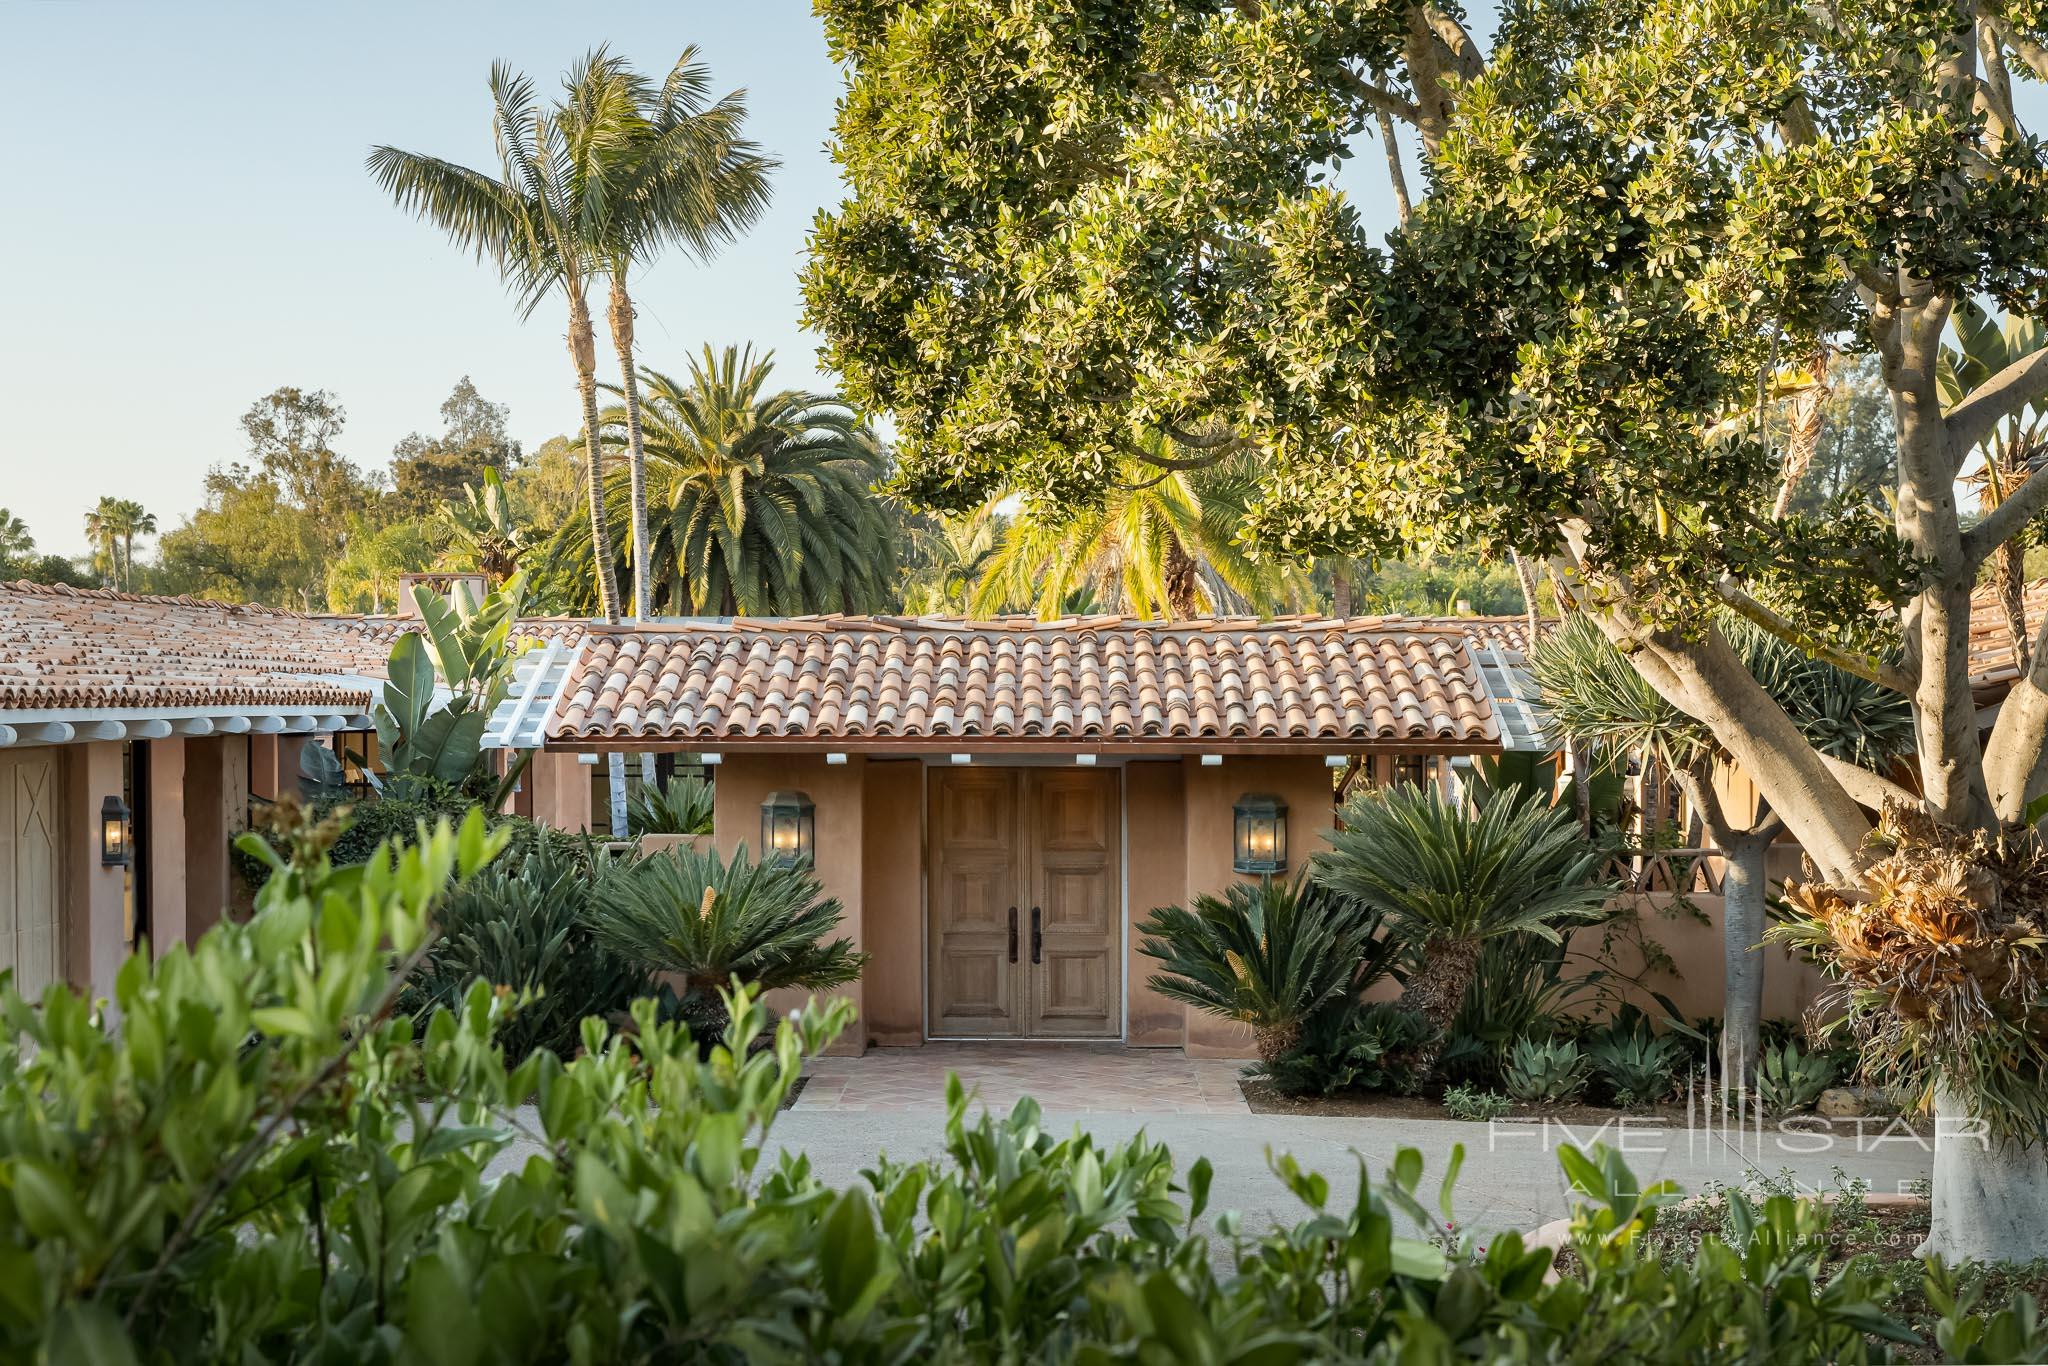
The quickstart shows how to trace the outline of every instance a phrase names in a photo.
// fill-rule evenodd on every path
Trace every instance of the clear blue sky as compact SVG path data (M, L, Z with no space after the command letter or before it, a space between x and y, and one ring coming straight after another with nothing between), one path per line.
M549 88L574 57L601 41L660 72L695 41L721 90L747 88L755 137L784 160L773 208L758 230L707 267L665 257L636 282L642 348L652 364L673 365L699 344L750 341L776 350L779 378L792 385L820 383L814 340L801 332L796 269L814 211L840 197L826 146L839 79L807 0L664 0L660 3L114 3L109 0L0 0L0 79L17 114L0 146L0 258L10 262L0 300L0 502L27 520L42 550L82 552L84 511L104 493L140 499L169 529L197 504L206 467L242 454L238 417L255 398L284 383L332 390L348 409L341 449L363 465L382 465L407 431L439 429L437 406L464 372L486 396L511 405L514 433L530 446L579 425L559 312L545 307L523 325L492 274L392 207L361 170L369 146L382 141L494 167L485 79L493 59L508 60Z

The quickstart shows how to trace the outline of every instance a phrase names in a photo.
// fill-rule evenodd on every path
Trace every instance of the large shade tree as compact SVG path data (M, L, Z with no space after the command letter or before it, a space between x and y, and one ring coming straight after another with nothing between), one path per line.
M1761 1043L1769 850L1785 824L1766 798L1748 813L1725 801L1719 784L1725 759L1710 730L1659 694L1590 619L1579 614L1537 643L1529 660L1551 738L1615 759L1648 760L1679 783L1708 837L1724 857L1723 902L1724 980L1721 1051L1723 1085L1744 1092L1752 1086ZM1886 769L1913 745L1912 714L1905 697L1807 654L1732 615L1720 627L1747 667L1822 753L1876 770Z
M1970 594L1982 566L2048 505L2048 480L2033 479L1983 517L1963 480L1990 434L2048 389L2048 353L2033 352L1946 405L1936 379L1950 314L1972 297L2034 314L2048 279L2048 169L2015 110L2015 83L2048 75L2048 32L2036 7L1985 0L1509 1L1490 45L1439 3L1179 2L1077 7L1051 0L822 0L829 38L848 76L835 145L852 197L819 221L806 283L809 313L854 401L895 416L907 490L958 507L1005 486L1064 501L1098 500L1153 435L1170 441L1175 467L1248 447L1266 473L1251 529L1275 553L1358 555L1464 543L1544 559L1659 694L1696 719L1755 781L1830 883L1856 884L1870 862L1871 810L1887 798L1912 802L1952 829L1995 831L2048 787L2048 650L2039 648L1986 736L1969 685ZM1775 375L1820 353L1874 356L1893 415L1896 457L1888 516L1774 511L1785 455L1763 415ZM1910 792L1815 747L1714 625L1722 608L1911 700L1919 769ZM1976 1175L2048 1231L2048 1115L1952 1055L1933 1066L1944 1114L1986 1120L2000 1136ZM1430 192L1382 244L1332 177L1384 116L1417 134ZM1934 1247L1948 1256L2034 1254L2048 1244L2011 1245L1943 1191L1937 1182ZM2011 1061L2034 1095L2048 1095L2039 1051ZM2011 1005L2048 1035L2048 1005L2035 993Z
M769 386L773 355L730 346L717 353L707 347L681 377L643 368L640 414L647 454L651 603L657 614L757 615L880 610L894 601L895 558L889 516L872 487L884 472L880 447L871 429L836 397ZM550 564L573 567L590 554L587 527L575 522L564 527L550 551ZM628 419L623 405L613 405L600 418L607 445L624 446ZM617 517L630 504L632 488L622 469L607 478L607 507ZM571 606L581 606L575 576L557 585Z

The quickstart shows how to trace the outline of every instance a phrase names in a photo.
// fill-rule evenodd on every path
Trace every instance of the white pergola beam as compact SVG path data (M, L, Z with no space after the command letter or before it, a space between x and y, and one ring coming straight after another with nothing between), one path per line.
M249 718L249 729L251 734L277 734L284 731L286 724L284 718L278 716L264 715Z
M212 719L205 717L187 717L175 720L170 723L175 734L190 737L203 737L211 735L216 731Z
M132 740L152 740L168 738L173 734L173 725L169 720L153 719L126 722L128 738Z

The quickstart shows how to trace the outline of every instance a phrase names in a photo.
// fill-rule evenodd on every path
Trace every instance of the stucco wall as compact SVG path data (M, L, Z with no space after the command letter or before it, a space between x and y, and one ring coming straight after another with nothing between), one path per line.
M787 789L805 792L815 805L815 871L826 893L840 900L845 914L840 931L862 949L867 946L863 916L864 893L863 790L867 765L862 756L852 755L844 765L827 765L823 755L728 755L716 772L714 786L714 842L722 855L729 856L743 843L752 854L758 851L761 804L770 792ZM861 1017L831 1051L856 1054L864 1049L867 1029L863 982L840 989L861 1009ZM805 993L789 990L772 995L770 1005L780 1012L802 1004Z
M1125 767L1129 934L1127 943L1129 992L1126 1006L1127 1042L1134 1046L1181 1046L1186 1034L1186 1007L1152 990L1146 983L1161 965L1139 951L1141 938L1136 929L1156 907L1183 903L1186 897L1187 839L1183 769L1179 760L1132 763Z
M1319 755L1267 758L1227 757L1222 765L1207 767L1191 756L1182 763L1186 807L1185 844L1185 897L1222 891L1240 878L1232 869L1233 806L1241 795L1262 792L1276 795L1288 806L1288 877L1294 876L1309 856L1327 847L1322 835L1334 826L1333 780ZM1254 1055L1249 1028L1187 1007L1185 1045L1190 1054L1200 1056L1247 1057Z
M923 865L924 766L916 760L870 760L866 766L862 856L863 946L873 955L862 984L867 1037L884 1046L916 1046L924 1037Z

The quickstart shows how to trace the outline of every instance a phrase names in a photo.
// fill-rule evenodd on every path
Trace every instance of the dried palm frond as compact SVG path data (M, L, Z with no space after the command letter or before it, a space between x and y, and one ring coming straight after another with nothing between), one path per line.
M1854 888L1809 882L1787 888L1787 917L1769 936L1809 952L1839 986L1863 1048L1865 1069L1930 1087L1938 1080L2000 1133L2048 1136L2048 846L2033 828L1989 834L1947 828L1916 807L1890 805L1872 839L1877 857Z

